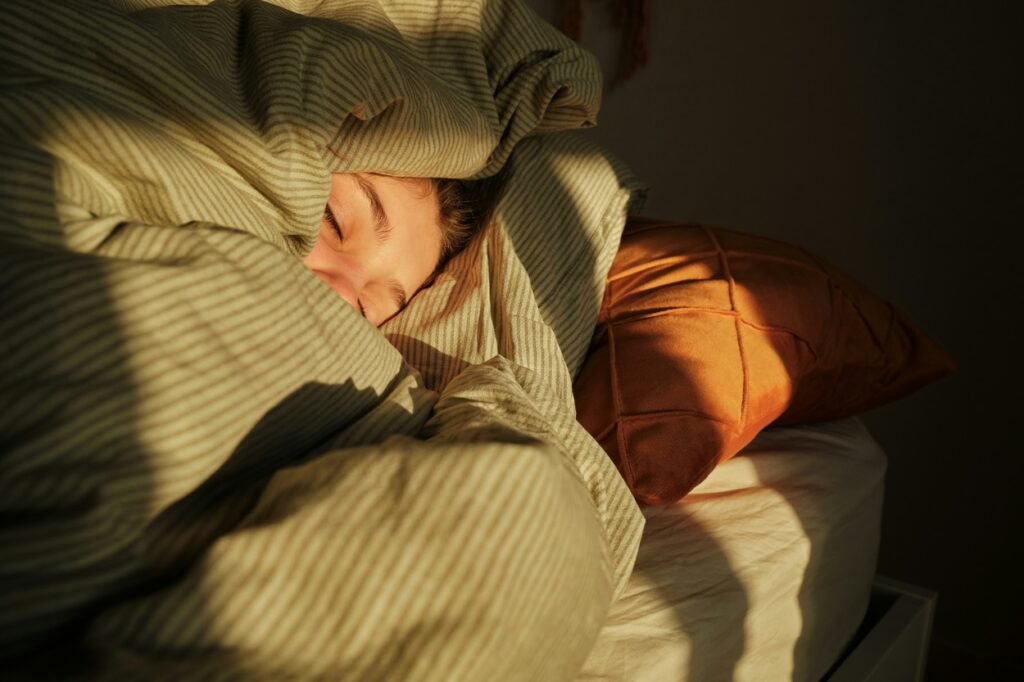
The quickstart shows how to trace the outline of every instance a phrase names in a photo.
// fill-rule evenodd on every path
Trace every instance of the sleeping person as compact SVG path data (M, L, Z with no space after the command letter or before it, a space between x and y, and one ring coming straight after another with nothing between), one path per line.
M484 198L474 190L475 184L457 180L398 177L368 173L333 173L330 192L314 247L304 259L304 265L373 324L379 326L399 312L418 291L427 286L448 260L468 242L483 219Z

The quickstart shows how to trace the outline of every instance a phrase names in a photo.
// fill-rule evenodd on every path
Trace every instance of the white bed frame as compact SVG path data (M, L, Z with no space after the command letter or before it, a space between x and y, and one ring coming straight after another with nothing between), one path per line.
M824 678L829 682L923 682L937 596L936 592L880 576L873 583L871 599L864 621L844 655Z

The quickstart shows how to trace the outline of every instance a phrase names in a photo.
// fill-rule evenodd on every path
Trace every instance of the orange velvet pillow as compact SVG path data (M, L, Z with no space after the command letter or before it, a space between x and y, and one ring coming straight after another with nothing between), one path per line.
M901 397L953 371L950 358L890 305L800 249L773 240L723 229L631 218L610 273L594 342L574 386L579 420L610 454L636 497L647 504L666 504L682 498L720 462L731 457L768 424L830 420L849 416Z

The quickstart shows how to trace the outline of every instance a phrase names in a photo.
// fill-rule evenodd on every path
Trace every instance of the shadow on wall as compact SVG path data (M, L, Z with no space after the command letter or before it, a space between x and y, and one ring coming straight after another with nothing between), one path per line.
M1010 246L1020 224L1019 160L1022 134L1012 86L1021 45L1008 3L986 3L965 7L932 3L804 3L747 4L702 2L657 4L651 65L623 90L606 96L596 135L652 180L652 207L662 214L758 231L812 248L900 304L957 358L962 373L912 402L885 406L864 418L891 456L880 566L885 574L940 591L934 638L983 657L1024 668L1024 654L1016 642L1024 602L996 587L1016 582L1016 564L1005 541L1022 522L1016 486L1024 460L1006 455L1019 449L1013 391L1022 383L1014 335L1003 333L1007 312L1019 305L1018 250ZM612 44L606 35L590 29L587 46L607 52ZM532 0L537 7L562 6L560 0Z

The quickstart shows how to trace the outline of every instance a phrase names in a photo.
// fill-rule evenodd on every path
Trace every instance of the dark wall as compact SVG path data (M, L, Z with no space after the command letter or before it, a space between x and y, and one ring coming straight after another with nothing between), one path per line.
M1019 171L1023 118L1018 101L1024 57L1011 53L1023 22L1007 13L1011 4L860 0L748 2L725 0L654 0L651 65L626 84L608 93L595 135L651 184L646 214L722 225L792 241L830 260L904 311L955 357L960 373L901 402L873 411L864 419L890 456L879 572L939 591L934 644L1024 670L1024 652L1017 642L1024 620L1016 551L1022 535L1022 447L1016 435L1023 373L1014 358L1019 336L1012 331L1023 301L1016 277L1024 174ZM611 26L605 3L586 2L585 44L601 57L607 80L613 74L619 35ZM555 19L561 0L530 0L543 17Z

